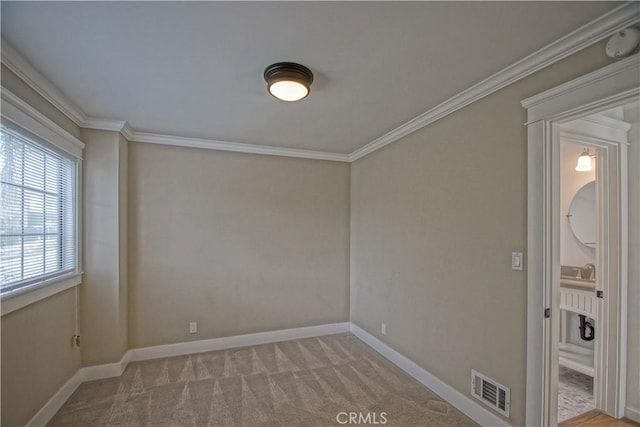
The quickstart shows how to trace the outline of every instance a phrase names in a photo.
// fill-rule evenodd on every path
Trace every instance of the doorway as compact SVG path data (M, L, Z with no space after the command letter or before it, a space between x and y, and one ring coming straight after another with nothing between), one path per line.
M574 325L570 320L561 330L561 276L570 276L571 272L562 268L560 230L563 218L568 221L561 208L560 168L561 140L569 140L591 150L595 164L595 187L597 232L594 251L596 263L566 267L576 267L574 279L583 281L586 276L595 278L593 287L598 296L590 312L576 313L578 325L589 339L594 332L593 351L586 346L585 359L591 363L593 406L617 418L623 417L625 408L627 292L628 221L627 214L627 130L614 131L614 137L593 136L584 130L594 128L593 116L623 105L639 101L640 77L637 72L640 62L636 55L523 101L528 114L528 210L527 375L527 425L556 425L559 419L558 404L560 377L560 338L567 339ZM582 122L580 128L573 125L578 122Z
M617 414L617 403L625 398L618 391L624 380L621 371L623 362L615 347L624 347L624 338L618 320L624 313L624 304L617 304L616 299L625 303L623 282L616 271L626 249L615 229L620 226L616 216L624 217L625 194L611 194L624 191L621 185L612 182L626 182L625 160L611 162L609 156L619 157L623 150L619 147L629 144L628 135L634 121L637 127L638 102L634 102L559 124L559 235L560 279L552 282L552 294L559 295L559 334L557 358L552 361L558 364L557 388L554 384L550 389L557 389L557 422L564 422L596 408L612 415ZM608 369L612 356L617 370ZM555 352L554 346L549 346L549 351Z

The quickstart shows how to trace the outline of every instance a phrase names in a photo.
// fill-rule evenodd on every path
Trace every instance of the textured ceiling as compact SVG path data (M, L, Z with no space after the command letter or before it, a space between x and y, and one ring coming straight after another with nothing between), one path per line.
M189 137L342 153L351 152L463 90L619 5L609 2L279 2L1 2L2 36L89 116L128 121L135 130ZM265 66L278 61L297 61L312 69L316 77L309 98L297 103L283 103L268 96L262 76Z

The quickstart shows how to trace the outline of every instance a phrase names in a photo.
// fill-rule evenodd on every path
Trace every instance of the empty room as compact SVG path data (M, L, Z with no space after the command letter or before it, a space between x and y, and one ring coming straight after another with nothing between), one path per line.
M286 427L372 425L407 426L639 426L640 415L640 2L594 1L542 2L116 1L1 1L0 243L1 426L157 426Z

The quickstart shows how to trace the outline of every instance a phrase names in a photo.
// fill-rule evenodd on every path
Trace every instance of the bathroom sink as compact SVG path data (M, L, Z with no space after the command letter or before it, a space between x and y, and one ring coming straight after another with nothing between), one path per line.
M596 283L595 280L591 280L573 277L567 276L560 276L560 285L565 286L576 287L584 289L595 290Z
M566 275L562 275L559 277L563 280L565 279L569 280L582 282L589 283L595 283L595 280L588 279L584 279L580 277Z
M587 264L583 267L565 266L561 265L561 274L560 279L561 285L566 285L580 287L582 288L595 289L595 266L592 264Z

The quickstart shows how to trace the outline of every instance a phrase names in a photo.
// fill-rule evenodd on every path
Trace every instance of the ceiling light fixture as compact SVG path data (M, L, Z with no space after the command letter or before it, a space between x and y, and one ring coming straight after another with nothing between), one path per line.
M310 92L310 87L313 81L313 74L309 68L299 64L288 62L282 62L269 65L264 72L264 78L267 83L267 89L272 96L284 101L297 101L306 97Z
M592 157L595 157L595 155L590 155L588 148L585 148L583 152L578 159L577 164L575 170L581 172L587 172L592 170Z

